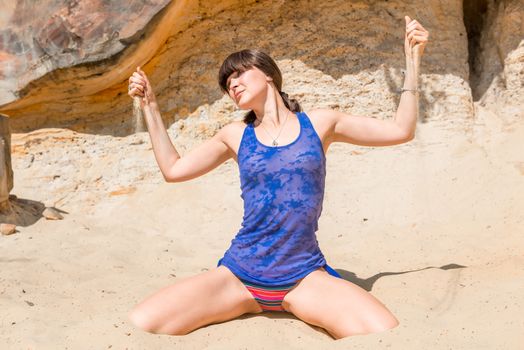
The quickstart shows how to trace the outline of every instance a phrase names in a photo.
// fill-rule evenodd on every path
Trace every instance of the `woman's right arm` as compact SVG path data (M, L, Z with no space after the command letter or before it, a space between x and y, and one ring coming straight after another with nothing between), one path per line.
M162 120L156 100L150 84L145 73L138 68L129 79L131 89L128 94L132 97L138 96L141 101L141 106L149 133L152 144L155 157L157 162L164 177L167 182L177 182L186 181L202 175L212 170L233 156L233 153L226 143L225 140L228 129L227 126L219 130L219 132L183 157L180 156L170 139Z

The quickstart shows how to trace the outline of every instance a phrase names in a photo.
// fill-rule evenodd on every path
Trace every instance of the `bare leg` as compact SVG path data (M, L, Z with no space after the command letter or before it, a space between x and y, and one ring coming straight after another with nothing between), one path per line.
M365 334L383 331L398 326L398 321L382 303L368 292L353 283L331 276L322 268L309 274L292 290L286 295L283 301L283 307L300 319L310 324L324 328L336 339L359 334Z
M183 335L203 326L232 319L246 313L257 313L262 311L259 305L241 282L227 267L221 266L217 268L182 280L157 292L139 304L129 315L130 319L136 326L149 332L176 335Z

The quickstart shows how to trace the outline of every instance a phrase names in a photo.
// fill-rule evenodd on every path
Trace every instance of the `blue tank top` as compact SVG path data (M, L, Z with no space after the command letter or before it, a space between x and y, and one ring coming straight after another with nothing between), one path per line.
M328 266L318 244L316 233L323 202L326 168L326 161L321 141L304 111L296 113L300 126L299 136L289 144L281 146L268 146L261 143L256 137L253 123L248 124L244 130L238 152L238 161L240 173L241 197L244 202L244 213L241 227L222 259L218 262L218 266L225 265L239 278L249 282L267 286L273 286L293 283L320 267L325 267L330 274L340 277L336 272Z

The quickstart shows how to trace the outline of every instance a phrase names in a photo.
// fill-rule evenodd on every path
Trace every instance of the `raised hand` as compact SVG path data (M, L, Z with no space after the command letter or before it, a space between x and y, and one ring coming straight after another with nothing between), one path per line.
M132 75L129 79L128 91L128 95L133 98L140 97L141 105L143 107L152 103L156 103L156 98L154 94L150 83L144 71L141 70L139 66L137 69Z
M409 16L405 16L406 27L405 40L405 50L406 58L413 58L413 55L422 56L425 47L428 41L429 37L429 33L417 20L413 19L412 20Z

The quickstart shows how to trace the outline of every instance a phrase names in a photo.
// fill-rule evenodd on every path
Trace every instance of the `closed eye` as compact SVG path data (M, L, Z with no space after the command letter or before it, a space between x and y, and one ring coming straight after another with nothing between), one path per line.
M231 79L240 77L245 71L245 70L241 71L236 71L231 74L229 79L227 83L227 87L229 91L230 89L230 87ZM236 76L233 75L237 74L236 75Z

